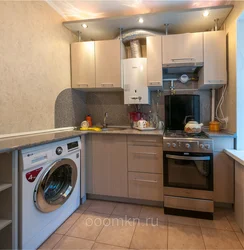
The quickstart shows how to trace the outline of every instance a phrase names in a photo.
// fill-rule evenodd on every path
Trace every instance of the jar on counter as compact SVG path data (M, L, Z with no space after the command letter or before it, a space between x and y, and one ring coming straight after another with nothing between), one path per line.
M86 116L86 120L89 124L89 127L92 127L92 117L89 115Z

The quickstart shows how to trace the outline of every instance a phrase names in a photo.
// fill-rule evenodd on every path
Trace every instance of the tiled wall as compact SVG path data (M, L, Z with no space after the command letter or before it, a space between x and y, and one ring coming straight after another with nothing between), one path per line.
M123 104L124 100L123 92L92 92L86 94L86 112L92 116L94 125L103 122L104 113L108 112L109 115L107 119L107 123L111 125L129 125L128 112L134 111L134 105L127 106ZM184 89L184 91L178 91L176 90L176 94L200 94L201 112L201 121L207 126L210 120L210 97L211 99L210 91L205 91L191 90L197 88L196 83L190 83L186 84L177 83L175 86L177 90L178 89ZM151 110L152 112L156 112L157 108L157 100L159 100L158 108L160 119L164 120L164 95L170 94L169 89L169 85L165 83L165 90L159 98L156 91L151 92L151 105L141 105L141 112L147 112Z

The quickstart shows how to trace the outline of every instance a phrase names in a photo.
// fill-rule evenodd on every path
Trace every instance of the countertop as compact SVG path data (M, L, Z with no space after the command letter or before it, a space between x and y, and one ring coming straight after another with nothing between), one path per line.
M236 138L236 133L232 133L224 130L222 130L218 132L212 132L208 130L204 130L206 129L202 130L210 137L212 138L217 137L227 137Z
M39 133L41 134L28 135L12 137L0 139L0 153L9 152L15 150L19 150L23 148L33 147L34 146L62 140L65 139L88 134L109 134L136 135L146 135L163 136L164 131L162 130L146 131L141 131L133 129L123 129L125 130L105 131L98 132L90 131L84 131L74 130L59 132Z
M240 163L240 164L244 166L244 151L240 150L230 149L225 149L224 152L231 157L236 161Z

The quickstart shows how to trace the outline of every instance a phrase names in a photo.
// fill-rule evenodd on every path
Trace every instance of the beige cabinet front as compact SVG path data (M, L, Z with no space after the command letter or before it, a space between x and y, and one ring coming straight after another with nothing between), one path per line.
M163 40L163 49L162 51L163 65L175 65L184 63L203 63L203 33L188 33L184 34L168 35L163 36L162 42Z
M162 36L151 36L146 38L147 54L147 74L148 78L147 85L150 87L157 87L162 86L162 77L163 79L162 70Z
M214 200L215 202L228 203L234 203L234 163L233 159L232 159L223 152L215 152L214 155Z
M79 42L71 44L71 59L72 79L72 88L95 88L95 44L92 40L91 42Z
M96 62L95 61L96 68L95 66L96 72L96 88L121 88L122 86L121 75L121 43L119 39L115 40L96 41L95 44L95 54Z
M92 155L89 157L92 157L92 165L93 187L93 194L104 195L122 197L128 197L127 182L127 150L126 135L92 135Z

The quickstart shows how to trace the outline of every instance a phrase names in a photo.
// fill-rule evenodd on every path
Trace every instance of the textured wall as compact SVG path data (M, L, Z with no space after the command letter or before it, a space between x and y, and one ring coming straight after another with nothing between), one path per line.
M103 123L104 112L108 112L109 115L106 122L110 125L129 125L128 112L134 111L134 105L129 106L123 104L124 97L122 92L93 92L91 93L87 93L86 103L87 113L92 115L93 120L94 124ZM201 122L208 126L210 119L210 97L211 99L210 91L191 91L192 88L196 88L196 84L189 83L186 85L180 83L176 84L176 89L184 89L184 91L178 91L177 94L200 94L201 110ZM157 97L157 92L151 92L151 105L141 105L141 111L146 113L150 111L156 112L157 108L157 100L159 100L159 105L158 107L160 119L164 120L164 96L169 94L168 90L169 86L166 83L166 90L162 93L161 97Z
M70 78L70 43L75 41L75 37L67 29L62 26L62 18L46 3L42 1L0 1L0 84L1 88L0 93L0 134L54 128L55 124L55 102L60 93L65 89L70 88L71 83Z
M228 17L224 24L224 27L228 36L228 58L229 62L228 67L228 86L224 108L225 112L229 119L228 128L228 130L232 132L236 132L236 90L237 92L236 85L236 50L237 28L237 20L238 18L244 10L244 1L234 1L234 8L231 13Z

